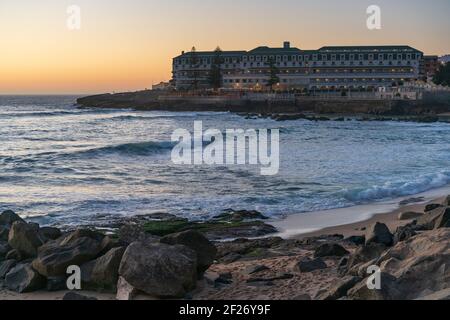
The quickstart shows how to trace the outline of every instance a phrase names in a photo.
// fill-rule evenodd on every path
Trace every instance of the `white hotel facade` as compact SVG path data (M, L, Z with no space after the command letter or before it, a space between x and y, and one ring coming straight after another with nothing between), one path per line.
M282 90L297 89L320 90L371 89L391 87L394 83L414 81L420 78L420 63L423 58L423 52L408 46L331 46L323 47L317 50L303 50L291 47L289 42L285 42L282 48L271 48L264 46L248 51L220 51L220 60L221 86L228 89L265 90L272 70L276 67L279 82L273 88ZM185 52L173 59L173 84L177 90L185 90L211 87L210 74L212 66L217 60L217 51L199 52ZM272 60L272 68L268 62Z

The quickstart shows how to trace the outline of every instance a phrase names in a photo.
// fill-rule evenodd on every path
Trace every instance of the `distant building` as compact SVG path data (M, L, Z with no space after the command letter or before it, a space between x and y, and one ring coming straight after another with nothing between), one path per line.
M432 78L438 71L440 66L439 57L437 56L424 56L422 61L421 62L421 66L420 71L421 77L425 80Z
M423 52L408 46L331 46L323 47L317 50L303 50L291 47L289 42L285 42L282 48L259 47L249 51L235 51L185 52L173 59L173 81L176 89L182 90L211 87L210 74L212 68L218 61L217 56L220 55L220 70L222 77L222 87L230 89L263 90L267 89L268 82L275 70L279 81L274 88L283 90L290 89L329 90L356 89L372 89L382 87L389 87L401 82L413 81L420 78L420 62L423 57Z

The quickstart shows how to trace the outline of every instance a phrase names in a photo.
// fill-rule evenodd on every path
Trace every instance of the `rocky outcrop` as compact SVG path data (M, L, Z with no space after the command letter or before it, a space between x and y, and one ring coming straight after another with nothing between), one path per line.
M8 242L11 247L16 250L24 257L29 258L37 256L38 247L42 246L45 240L39 231L39 226L34 224L30 224L16 220L13 224L9 233L9 237Z
M172 297L179 298L183 297L186 293L195 288L197 276L197 253L186 246L180 245L171 246L163 243L146 245L145 243L135 242L130 245L126 250L122 259L119 270L119 274L128 283L133 287L151 296L163 298L168 298Z
M73 265L80 265L93 259L97 258L104 248L104 236L98 233L87 230L78 230L60 239L47 242L47 243L39 248L37 257L33 262L33 267L42 275L47 277L64 275L68 266Z
M8 289L19 293L32 292L44 288L46 284L46 280L39 273L34 270L30 264L19 264L13 268L9 271L5 278L5 284Z
M173 234L164 237L160 240L162 244L163 243L171 245L184 245L196 252L197 256L197 267L199 275L200 275L210 267L213 263L217 253L217 249L207 238L197 231L190 230L184 232Z
M408 299L414 299L419 297L427 290L434 292L450 288L450 270L448 267L450 264L450 229L446 228L425 232L403 242L399 243L381 256L378 260L376 264L381 267L382 271L390 273L397 278L396 285L403 294L403 298Z
M393 243L393 236L388 227L384 224L377 222L368 229L366 235L366 245L373 243L377 243L382 244L387 246L391 246Z

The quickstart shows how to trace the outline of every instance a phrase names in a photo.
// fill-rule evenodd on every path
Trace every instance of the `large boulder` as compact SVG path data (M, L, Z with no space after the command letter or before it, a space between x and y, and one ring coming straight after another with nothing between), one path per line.
M349 252L345 248L340 245L336 243L325 243L316 248L316 249L314 253L314 257L316 258L325 257L341 257L349 254Z
M13 224L9 233L8 243L12 248L17 250L23 257L28 258L37 256L38 248L44 244L45 240L39 232L39 226L19 221L13 222Z
M171 245L184 245L195 251L197 255L197 263L198 273L201 274L209 268L213 263L217 253L216 247L203 235L196 231L190 230L184 232L173 234L164 237L160 240L162 244L163 243Z
M23 219L12 211L10 210L9 210L2 212L0 215L0 226L5 226L9 227L12 226L13 223L18 221L21 222L25 222Z
M393 236L389 229L385 224L377 222L368 229L366 235L366 245L373 243L377 243L382 244L387 246L391 246L393 243Z
M81 266L81 268L83 287L114 291L115 291L118 279L118 272L122 257L125 251L125 247L119 247L117 248L113 248L104 255L92 261L86 263Z
M422 293L430 290L434 292L450 288L450 229L444 228L425 232L398 244L383 254L378 260L376 264L381 267L382 271L389 273L397 278L397 286L405 295L401 298L410 299L414 299L420 297Z
M78 230L60 239L48 242L39 248L37 257L33 262L33 267L42 275L49 277L55 277L65 275L67 268L71 265L76 265L80 266L84 263L94 259L98 257L104 249L104 236L88 230Z
M19 264L8 272L5 278L5 284L8 289L19 293L23 293L35 291L39 290L45 287L46 283L46 279L33 269L30 264Z
M163 298L182 298L186 293L195 288L197 276L197 256L196 252L186 246L180 245L171 246L163 243L153 244L147 245L141 242L134 242L126 250L124 254L120 265L119 272L120 276L133 287L151 296Z

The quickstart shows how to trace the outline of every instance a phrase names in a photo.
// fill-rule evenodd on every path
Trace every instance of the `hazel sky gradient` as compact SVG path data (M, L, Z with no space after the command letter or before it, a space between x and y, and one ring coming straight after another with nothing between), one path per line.
M194 45L199 50L212 50L218 45L224 50L251 49L259 45L280 46L285 39L301 49L316 49L325 45L403 44L413 46L429 54L450 54L450 0L424 0L281 0L275 1L253 0L90 0L0 0L0 94L13 94L88 93L139 90L161 81L170 79L172 58L184 50L188 50ZM371 31L366 28L366 8L374 3L382 8L382 31ZM67 15L66 10L69 5L79 5L82 11L81 31L69 31L66 26Z

